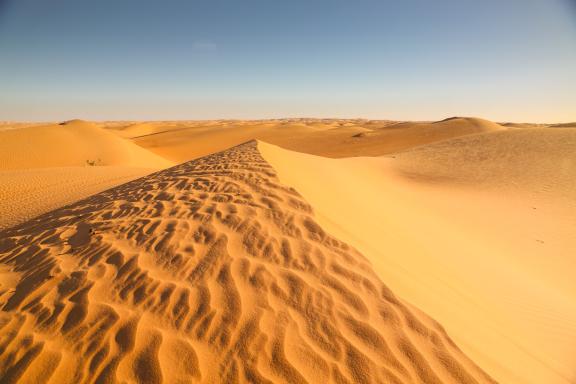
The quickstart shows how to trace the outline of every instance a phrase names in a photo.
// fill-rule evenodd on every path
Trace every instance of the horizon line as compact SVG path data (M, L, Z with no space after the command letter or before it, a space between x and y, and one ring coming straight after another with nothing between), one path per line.
M438 122L446 120L458 118L469 119L481 119L491 121L500 124L507 124L511 123L518 124L547 125L555 125L576 123L576 120L550 121L499 120L475 116L456 115L441 119L414 119L416 120L406 119L378 118L358 117L328 117L296 116L272 117L262 117L240 118L229 117L223 118L179 118L173 119L169 118L161 119L143 119L139 118L133 119L87 119L78 117L67 119L38 119L6 120L0 119L0 124L27 123L59 123L77 120L100 123L109 122L184 122L188 121L195 122L222 121L264 121L287 120L351 120L374 121L405 122Z

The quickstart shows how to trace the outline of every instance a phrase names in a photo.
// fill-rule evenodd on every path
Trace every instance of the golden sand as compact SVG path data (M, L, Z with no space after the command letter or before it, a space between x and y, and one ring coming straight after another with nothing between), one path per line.
M182 382L321 383L572 383L576 378L572 357L576 354L576 286L571 273L574 269L576 214L576 132L570 127L501 125L477 118L454 118L436 122L292 119L255 121L121 122L2 125L0 137L0 381L49 383Z

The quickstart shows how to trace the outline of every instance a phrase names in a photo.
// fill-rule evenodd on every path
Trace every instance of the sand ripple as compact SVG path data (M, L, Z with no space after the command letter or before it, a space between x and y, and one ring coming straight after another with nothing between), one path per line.
M127 382L166 383L202 382L301 383L476 383L493 382L455 346L437 323L397 298L377 277L368 261L354 249L327 234L315 221L312 208L292 189L280 184L273 169L262 159L254 141L217 154L176 166L96 195L0 233L0 375L2 382L103 383Z

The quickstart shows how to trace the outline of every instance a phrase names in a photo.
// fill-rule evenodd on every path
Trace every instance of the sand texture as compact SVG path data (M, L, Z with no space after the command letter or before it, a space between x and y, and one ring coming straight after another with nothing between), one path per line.
M157 168L150 169L146 168L101 166L96 167L69 167L47 168L24 169L0 171L0 229L16 225L41 214L79 200L91 195L154 172Z
M576 380L576 188L576 136L575 124L496 123L477 118L455 117L436 122L348 119L310 119L183 121L132 121L41 123L0 123L0 383L462 383L575 384Z
M396 297L378 278L369 261L348 245L327 234L316 222L312 208L291 188L280 183L270 165L261 156L254 141L232 149L147 176L54 211L1 233L0 248L2 270L0 360L3 382L100 383L125 382L261 382L290 383L319 382L342 383L484 383L493 381L460 351L437 323Z
M440 322L463 350L493 377L503 383L576 383L576 281L573 274L576 266L576 131L572 129L538 129L501 131L465 136L418 147L402 153L380 158L329 159L289 151L261 142L260 148L265 158L277 171L281 181L296 188L315 209L318 221L327 231L357 248L371 261L375 269L393 291Z
M59 124L6 124L0 127L0 229L15 225L33 217L107 189L172 165L173 163L138 146L130 141L118 137L108 130L89 122L75 120Z

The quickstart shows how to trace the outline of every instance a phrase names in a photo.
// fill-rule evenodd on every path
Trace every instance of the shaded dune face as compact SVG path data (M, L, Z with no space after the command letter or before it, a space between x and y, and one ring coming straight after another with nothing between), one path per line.
M0 234L0 278L13 284L0 285L0 375L6 383L23 381L65 383L165 382L340 383L484 383L493 381L453 344L441 327L425 315L403 303L380 281L365 258L352 248L325 233L315 221L311 207L294 190L280 184L273 169L261 158L255 142L251 142L147 176L49 213Z

